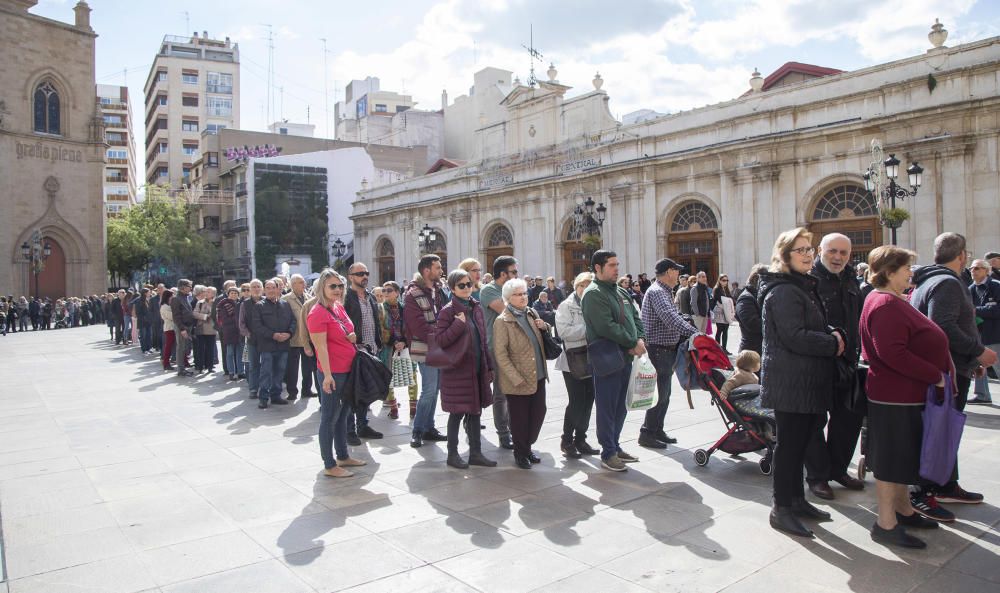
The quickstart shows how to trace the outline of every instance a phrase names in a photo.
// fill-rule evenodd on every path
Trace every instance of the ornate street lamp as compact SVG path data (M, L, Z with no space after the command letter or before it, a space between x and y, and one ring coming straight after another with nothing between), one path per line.
M338 259L346 253L346 244L338 237L335 241L333 245L334 249L334 253Z
M22 243L21 248L22 257L29 262L34 275L34 295L37 299L39 295L39 275L45 268L44 261L50 257L52 252L51 244L47 241L43 245L41 235L39 230L35 230L32 235L30 244L26 241Z
M437 238L436 233L426 222L422 229L417 234L417 240L423 254L429 253L430 250Z
M582 238L586 245L588 264L601 241L602 229L606 218L607 208L603 203L596 203L589 195L585 200L574 208L574 215L576 223L581 232Z
M897 245L897 230L910 215L907 211L897 207L896 201L916 196L922 183L923 168L915 161L906 169L910 190L896 183L901 162L892 154L883 159L882 147L877 140L872 140L872 162L863 175L866 190L877 200L881 224L891 229L891 244Z

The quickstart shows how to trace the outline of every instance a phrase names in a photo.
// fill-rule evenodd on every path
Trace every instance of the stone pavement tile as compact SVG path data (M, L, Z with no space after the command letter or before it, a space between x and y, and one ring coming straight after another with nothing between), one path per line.
M595 512L645 496L649 494L649 490L643 489L620 478L620 474L605 471L601 473L588 474L584 480L576 482L569 482L561 485L595 503L593 508Z
M408 593L467 593L474 590L467 585L453 578L449 575L432 566L422 566L415 569L394 575L351 588L342 590L343 593L383 593L387 592Z
M118 527L117 523L105 504L101 503L77 509L60 510L49 513L16 518L3 517L3 531L4 543L8 546L31 546L62 537L105 528Z
M77 453L77 457L83 467L89 468L129 462L150 460L154 458L153 454L143 446L135 444L127 447L112 445L103 447L85 452ZM87 439L100 444L100 436L92 436Z
M286 566L275 558L246 566L235 568L162 587L163 593L313 593L315 589L308 585Z
M73 456L68 456L0 466L0 482L12 479L35 476L45 475L72 470L81 468L78 460Z
M191 438L181 438L178 440L164 441L153 443L146 443L145 447L157 457L163 457L184 454L191 454L222 448L219 444L203 436L195 436Z
M486 478L497 469L472 467L467 470L459 470L437 462L420 461L408 468L388 472L383 470L376 472L379 480L396 487L414 493L441 486L481 478Z
M144 496L160 494L184 495L193 493L191 486L172 473L164 473L159 475L135 477L118 481L102 483L95 485L96 490L103 499L108 502Z
M432 519L442 515L451 514L446 508L433 504L420 494L400 494L400 495L377 499L343 508L349 516L349 520L374 533L379 533Z
M591 566L597 566L658 542L657 538L644 530L608 519L599 515L587 515L551 525L545 529L523 537L522 539Z
M275 557L288 555L324 546L370 535L369 531L347 520L348 515L342 510L332 511L326 510L321 512L307 514L267 524L245 528L245 532L270 554Z
M522 491L480 478L446 484L419 492L419 496L424 497L432 503L453 511L462 511L472 508L491 504L497 501L506 501L524 493Z
M764 566L801 549L804 544L792 540L787 536L770 528L765 522L769 509L755 506L737 510L717 517L707 523L696 526L676 534L672 539L685 544L706 549L723 558L731 558L755 565Z
M329 545L282 557L281 561L293 572L304 581L319 591L335 591L370 582L424 565L424 562L374 535L369 535L361 538Z
M766 514L771 505L772 492L770 488L764 488L709 478L699 481L676 482L667 484L654 494L671 500L701 506L706 505L712 509L712 516L716 517L745 507L744 512Z
M694 545L685 545L676 539L677 546L664 551L662 544L655 544L604 564L600 568L629 582L636 583L653 591L690 593L715 592L755 572L760 566L720 555Z
M196 487L241 480L268 475L263 470L243 460L239 460L218 465L180 469L175 470L177 476L192 486Z
M648 593L651 589L646 589L638 584L624 580L599 569L589 569L553 583L541 587L532 591L532 593L606 593L610 592L621 593Z
M715 511L707 505L686 502L682 502L651 494L635 500L629 501L608 509L599 511L599 515L625 524L644 529L663 541L675 534L697 526L708 525Z
M157 459L163 462L163 464L172 470L183 469L191 469L240 461L239 457L232 452L219 446L196 451L188 451L158 455Z
M602 471L593 460L582 459L574 462L571 467L568 463L563 467L561 459L554 465L544 462L533 465L531 471L509 466L498 466L494 471L484 472L481 476L487 480L526 492L535 492L565 483L581 481Z
M451 515L382 532L378 536L428 563L433 563L478 549L497 549L512 538L495 527L461 513L456 513Z
M480 549L436 563L435 566L461 581L467 583L480 590L492 593L521 593L534 590L587 569L586 565L521 539L506 542L500 549Z
M556 501L532 494L525 495L463 511L468 515L518 537L563 523L571 519L584 520L592 516L582 509L561 505Z
M198 487L196 490L216 509L236 524L245 527L260 525L326 510L324 506L281 481L268 476Z
M145 593L157 590L155 581L142 564L133 554L75 566L15 580L9 582L10 593Z
M925 582L911 591L911 593L995 593L998 587L995 581L993 582L963 573L944 569L935 574Z
M271 555L247 535L239 530L233 532L149 550L140 553L139 557L158 585L163 586L271 559Z
M365 474L357 474L349 478L335 478L323 477L327 482L342 483L346 486L327 494L315 494L314 499L330 509L340 509L363 505L368 509L390 504L389 498L406 494L405 490L392 486Z
M21 546L15 538L6 541L5 554L8 578L14 579L105 559L131 553L132 549L128 540L117 525L61 536Z
M132 498L108 503L113 514L126 535L137 549L146 550L198 539L229 532L235 530L235 525L204 500L194 495L179 495L170 494Z
M7 482L0 490L0 507L4 521L14 518L50 513L63 510L80 508L103 502L103 500L92 485L88 484L53 490L41 490L27 495L8 493Z
M790 577L784 574L777 574L768 566L722 589L720 593L774 593L776 589L787 590L792 590L796 593L849 593L849 589L830 586L807 581L797 578Z
M295 450L277 451L245 458L244 460L268 473L278 472L289 469L310 467L315 468L323 468L323 463L318 450L307 449L300 446ZM261 443L265 446L270 443Z
M0 438L0 447L5 448L0 454L0 467L4 466L65 457L75 457L72 450L67 445L44 446L36 448L12 451L6 449L6 444Z
M55 423L49 415L39 413L33 409L12 412L0 419L0 435L12 431L35 431L58 430L59 426Z
M997 560L1000 556L1000 536L995 529L984 534L974 541L945 565L946 569L976 576L1000 584L1000 564Z
M45 492L69 489L84 489L91 485L90 479L84 469L78 468L71 470L45 475L27 476L8 480L3 483L2 493L5 500L29 498Z
M142 460L124 462L87 468L86 473L95 485L119 482L130 479L166 474L170 469L162 460L154 457L150 457Z

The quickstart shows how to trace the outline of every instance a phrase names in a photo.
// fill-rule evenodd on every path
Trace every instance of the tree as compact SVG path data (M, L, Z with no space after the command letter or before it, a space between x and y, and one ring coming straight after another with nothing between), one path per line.
M146 185L146 199L121 215L110 220L108 226L108 268L117 286L128 282L135 273L143 270L153 262L157 262L159 266L168 267L178 275L192 275L200 268L213 265L220 257L218 248L195 231L191 224L192 209L187 203L176 201L168 197L162 188Z

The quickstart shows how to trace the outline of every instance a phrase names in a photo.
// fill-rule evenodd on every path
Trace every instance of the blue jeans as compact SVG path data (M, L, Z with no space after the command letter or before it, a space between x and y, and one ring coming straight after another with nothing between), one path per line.
M597 437L602 449L601 454L602 461L616 455L621 450L619 441L627 413L626 399L632 363L628 362L620 371L601 377L593 376L594 383Z
M642 428L640 433L654 437L664 429L665 418L669 404L674 365L677 354L677 350L654 345L647 345L649 356L657 372L658 403L652 408L647 410Z
M247 370L246 371L249 390L252 392L258 392L259 388L260 361L260 357L254 344L250 341L247 346L248 356Z
M332 452L336 449L336 458L342 460L349 458L349 454L346 436L348 420L351 415L351 406L345 403L342 395L338 391L344 387L348 378L348 373L332 373L336 388L329 394L324 392L322 388L323 373L317 370L316 377L321 407L321 422L318 435L321 456L325 467L329 469L338 466Z
M288 352L284 350L269 352L260 352L260 367L259 376L260 386L258 392L258 396L261 401L265 403L269 399L276 399L280 397L287 359Z
M421 390L417 406L416 414L412 426L413 433L421 433L428 432L434 429L434 417L437 405L440 373L439 369L430 366L425 363L418 363L421 382Z
M124 318L124 341L127 342L131 341L131 337L132 325L131 316L126 315Z
M152 345L152 329L149 324L141 323L140 322L138 330L141 351L145 352L151 349Z
M242 359L243 344L241 340L234 344L225 345L226 360L228 369L231 375L235 375L244 374L244 369Z

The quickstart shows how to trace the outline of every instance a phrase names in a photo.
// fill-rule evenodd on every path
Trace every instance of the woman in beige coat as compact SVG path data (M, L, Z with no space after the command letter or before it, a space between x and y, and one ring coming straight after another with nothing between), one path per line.
M506 306L493 325L494 352L501 389L507 396L515 461L519 468L530 469L532 463L539 463L540 459L531 450L539 435L546 412L546 391L547 369L541 331L549 331L549 325L540 319L535 311L529 307L527 283L520 279L509 280L503 285L502 294Z

